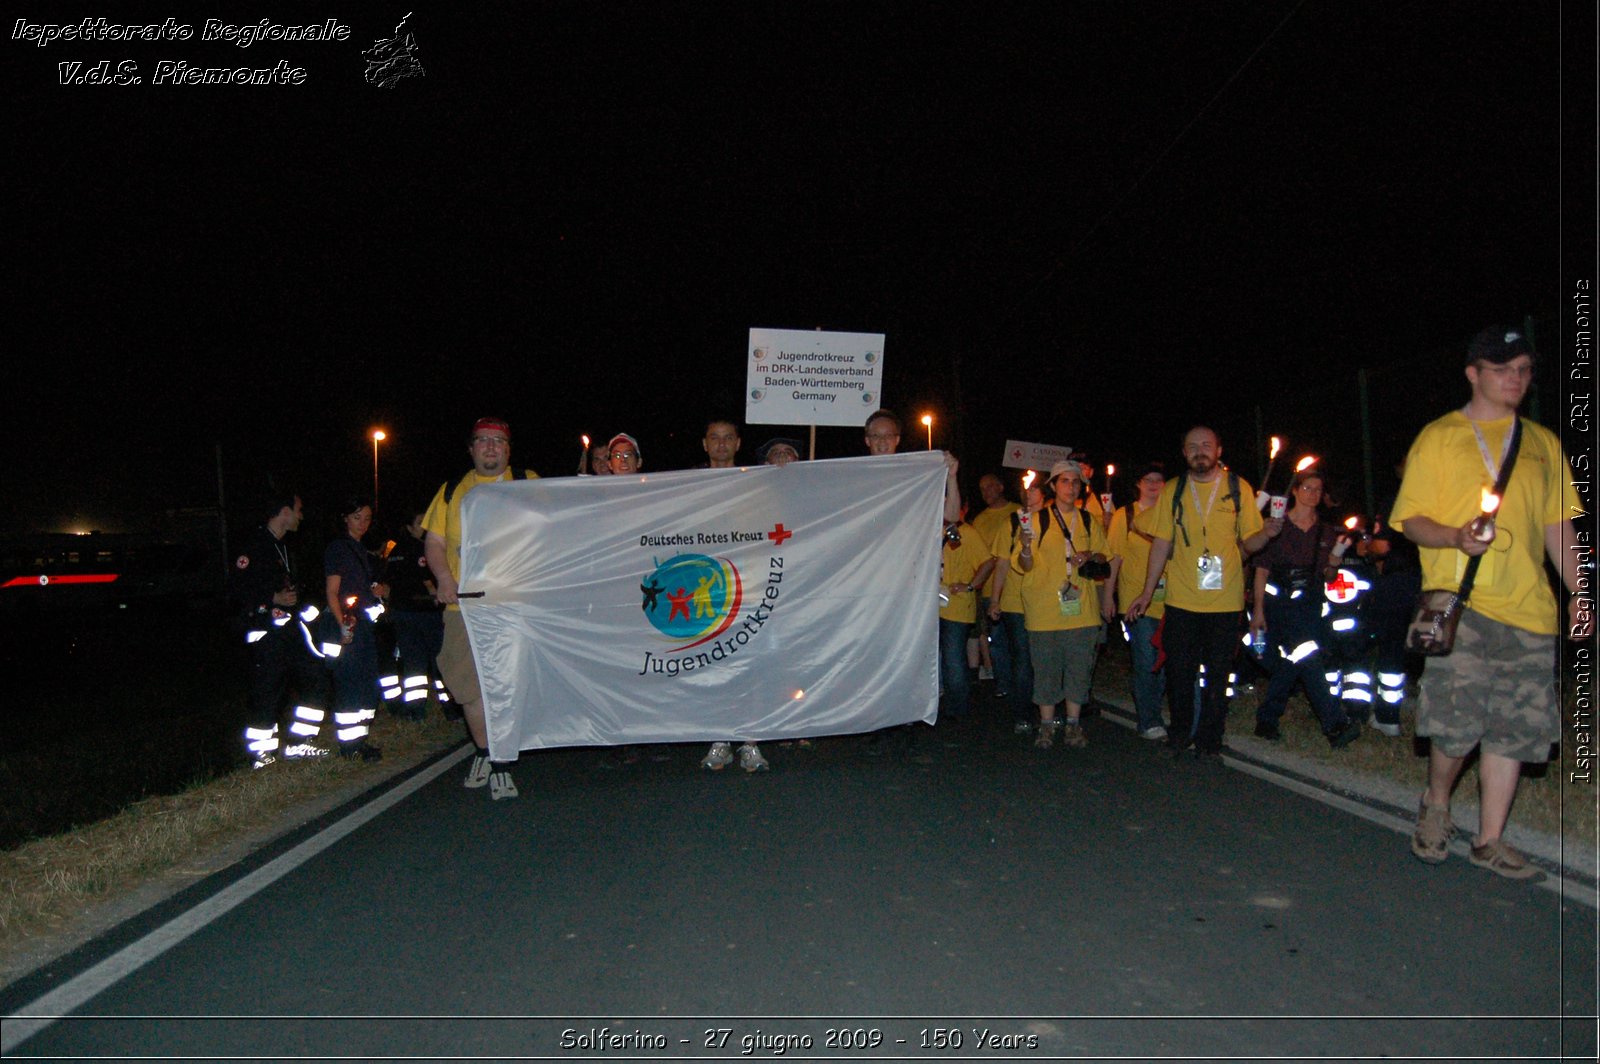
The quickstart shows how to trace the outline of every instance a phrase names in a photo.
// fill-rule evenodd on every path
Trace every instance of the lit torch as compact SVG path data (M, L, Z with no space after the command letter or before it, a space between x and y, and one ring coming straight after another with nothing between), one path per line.
M1028 531L1030 524L1030 514L1026 494L1037 477L1037 472L1029 468L1022 478L1023 498L1023 505L1017 514L1019 530L1031 535Z
M1318 457L1311 455L1306 455L1298 461L1295 467L1295 472L1300 473L1310 468L1318 462Z
M1496 537L1495 516L1502 499L1490 489L1486 488L1481 491L1481 514L1471 522L1471 535L1483 542L1490 542Z
M581 439L582 449L580 454L580 458L577 471L579 476L585 475L588 471L588 464L591 441L587 434L582 434Z
M1269 462L1260 488L1265 491L1268 486L1276 458L1281 450L1282 442L1281 438L1277 436L1270 436Z

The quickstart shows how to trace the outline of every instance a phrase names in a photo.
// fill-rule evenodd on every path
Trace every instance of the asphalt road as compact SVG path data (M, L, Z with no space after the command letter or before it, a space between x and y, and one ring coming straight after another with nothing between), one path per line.
M771 773L698 770L699 747L654 747L630 765L608 750L566 750L525 756L516 771L524 797L500 804L462 788L460 755L399 781L377 809L350 805L0 993L8 1059L109 1057L654 1059L660 1056L1012 1060L1354 1056L1595 1058L1595 912L1556 893L1496 878L1455 857L1439 868L1416 862L1401 835L1217 763L1174 760L1103 718L1089 722L1089 748L1036 752L1001 728L941 728L767 748ZM53 1024L20 1017L63 1013L82 976L106 986Z

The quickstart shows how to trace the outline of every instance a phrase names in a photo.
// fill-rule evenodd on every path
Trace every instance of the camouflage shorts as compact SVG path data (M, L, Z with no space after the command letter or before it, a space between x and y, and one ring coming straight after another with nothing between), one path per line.
M1479 743L1483 751L1531 763L1548 762L1551 744L1560 739L1559 703L1555 683L1556 636L1539 635L1485 618L1469 608L1459 622L1454 649L1449 655L1428 658L1422 679L1417 721L1417 734L1430 737L1434 747L1450 757L1464 757Z

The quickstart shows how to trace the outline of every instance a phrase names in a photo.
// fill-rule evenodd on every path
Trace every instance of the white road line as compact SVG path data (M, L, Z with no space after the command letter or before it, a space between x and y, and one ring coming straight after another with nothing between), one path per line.
M1415 828L1415 818L1404 818L1361 801L1345 797L1336 792L1246 760L1225 750L1222 757L1227 766L1388 829L1409 839ZM1534 886L1559 894L1569 900L1592 909L1600 907L1600 893L1583 881L1550 873L1547 866L1540 865L1546 877ZM1106 719L1130 730L1135 728L1132 710L1118 703L1096 698L1101 705L1110 707L1120 712L1103 714ZM1450 844L1450 851L1465 860L1470 856L1470 845L1459 837Z
M454 752L165 924L9 1016L0 1035L0 1054L12 1053L16 1047L213 922L414 793L474 752L469 743Z

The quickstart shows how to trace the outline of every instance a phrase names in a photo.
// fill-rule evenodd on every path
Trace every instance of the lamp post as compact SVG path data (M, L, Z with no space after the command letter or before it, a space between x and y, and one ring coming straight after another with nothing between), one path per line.
M927 449L932 450L932 430L933 418L931 414L923 414L920 419L921 424L927 429Z
M374 512L377 513L378 503L379 477L378 454L379 444L388 438L382 429L372 429L371 436L373 444L373 504Z

